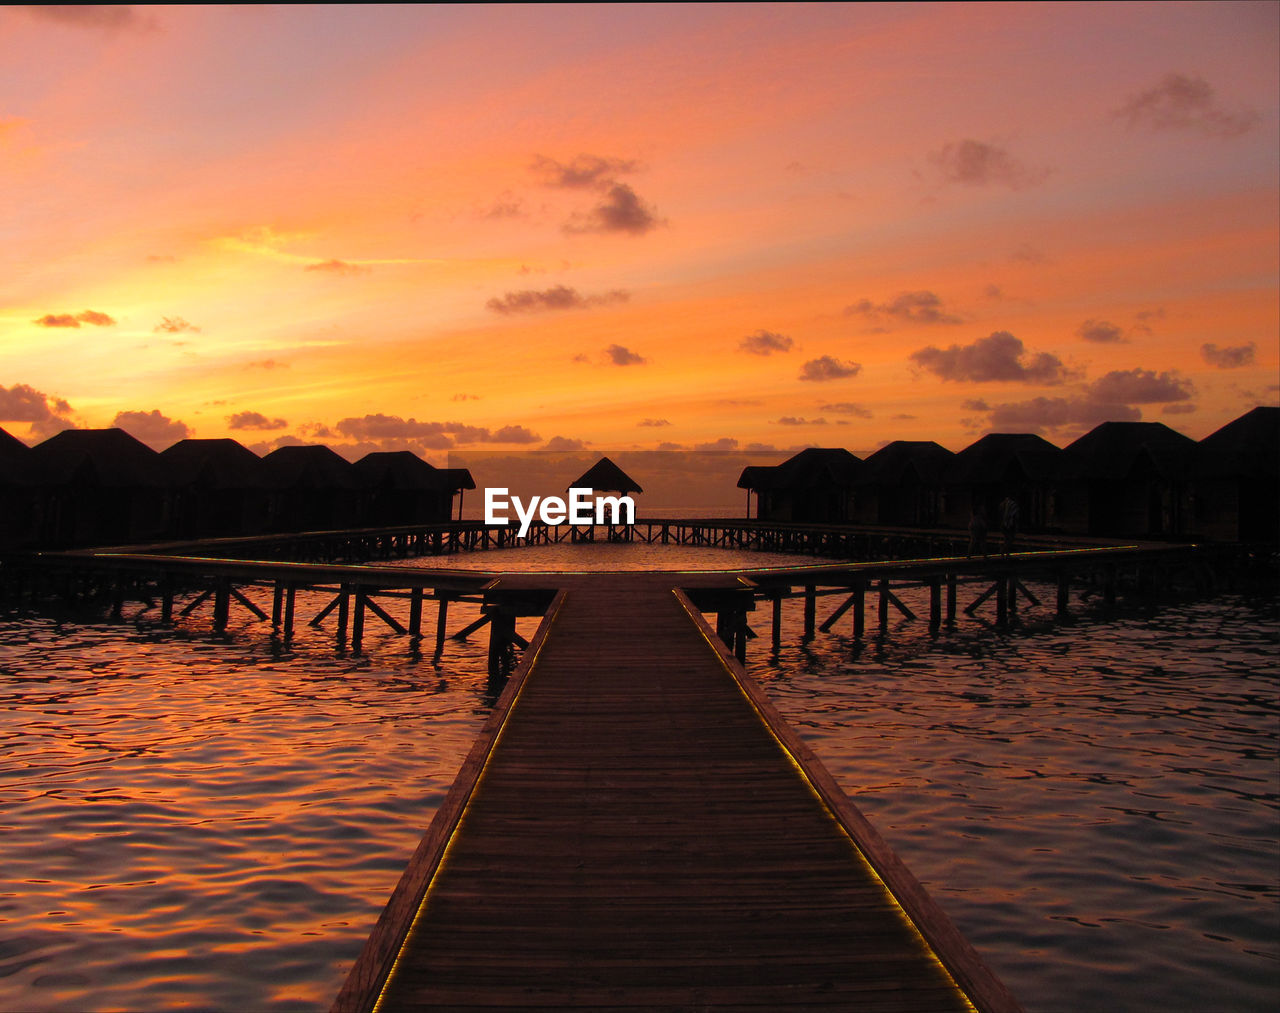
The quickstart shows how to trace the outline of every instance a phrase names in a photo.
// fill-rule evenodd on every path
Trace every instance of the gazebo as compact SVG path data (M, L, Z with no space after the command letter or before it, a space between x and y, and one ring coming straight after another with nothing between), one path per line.
M607 456L601 458L585 473L569 485L569 488L588 488L594 491L615 492L624 495L643 492L642 488Z

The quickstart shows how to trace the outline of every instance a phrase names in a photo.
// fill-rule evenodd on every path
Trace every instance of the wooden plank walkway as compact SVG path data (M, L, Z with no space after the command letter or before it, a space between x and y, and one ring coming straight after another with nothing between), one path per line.
M681 594L646 574L560 579L573 587L561 593L413 860L333 1009L381 1009L945 1010L978 1008L1017 1009L1014 1002L788 728L777 735L779 720Z

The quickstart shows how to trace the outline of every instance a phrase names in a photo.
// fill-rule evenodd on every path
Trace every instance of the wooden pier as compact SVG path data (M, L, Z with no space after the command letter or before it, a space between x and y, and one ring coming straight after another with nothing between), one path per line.
M431 1009L882 1010L1018 1009L1017 1004L770 705L669 576L638 574L568 577L381 917L335 1004L334 1011Z

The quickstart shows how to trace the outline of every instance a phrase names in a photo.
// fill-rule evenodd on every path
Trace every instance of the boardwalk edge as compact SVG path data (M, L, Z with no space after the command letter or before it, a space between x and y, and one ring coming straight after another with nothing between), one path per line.
M854 804L815 753L788 724L757 683L742 666L682 589L674 588L673 593L782 748L788 752L812 788L881 879L969 1001L982 1013L1024 1013L1020 1004L870 822Z
M331 1013L367 1013L374 1009L450 842L516 701L533 669L568 592L559 590L462 765L446 797L436 813L366 941L331 1008Z

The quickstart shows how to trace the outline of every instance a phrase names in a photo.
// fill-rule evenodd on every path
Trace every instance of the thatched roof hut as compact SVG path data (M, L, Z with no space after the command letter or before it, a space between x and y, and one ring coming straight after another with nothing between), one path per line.
M940 508L944 474L955 454L933 441L908 441L898 440L887 444L866 458L858 482L860 486L858 520L886 525L932 526L937 523Z
M45 485L60 486L75 483L87 483L103 488L140 488L159 489L168 486L168 478L158 453L119 428L91 430L65 430L33 447L30 459L38 480Z
M817 523L842 523L853 519L855 490L864 462L843 448L807 448L777 466L749 466L744 469L736 486L757 493L757 515L758 519Z
M624 495L643 492L642 488L607 456L602 458L566 488L590 489L594 491L615 492Z
M267 486L267 476L262 459L234 439L183 439L161 452L160 456L174 483L180 486L221 489L261 489Z

